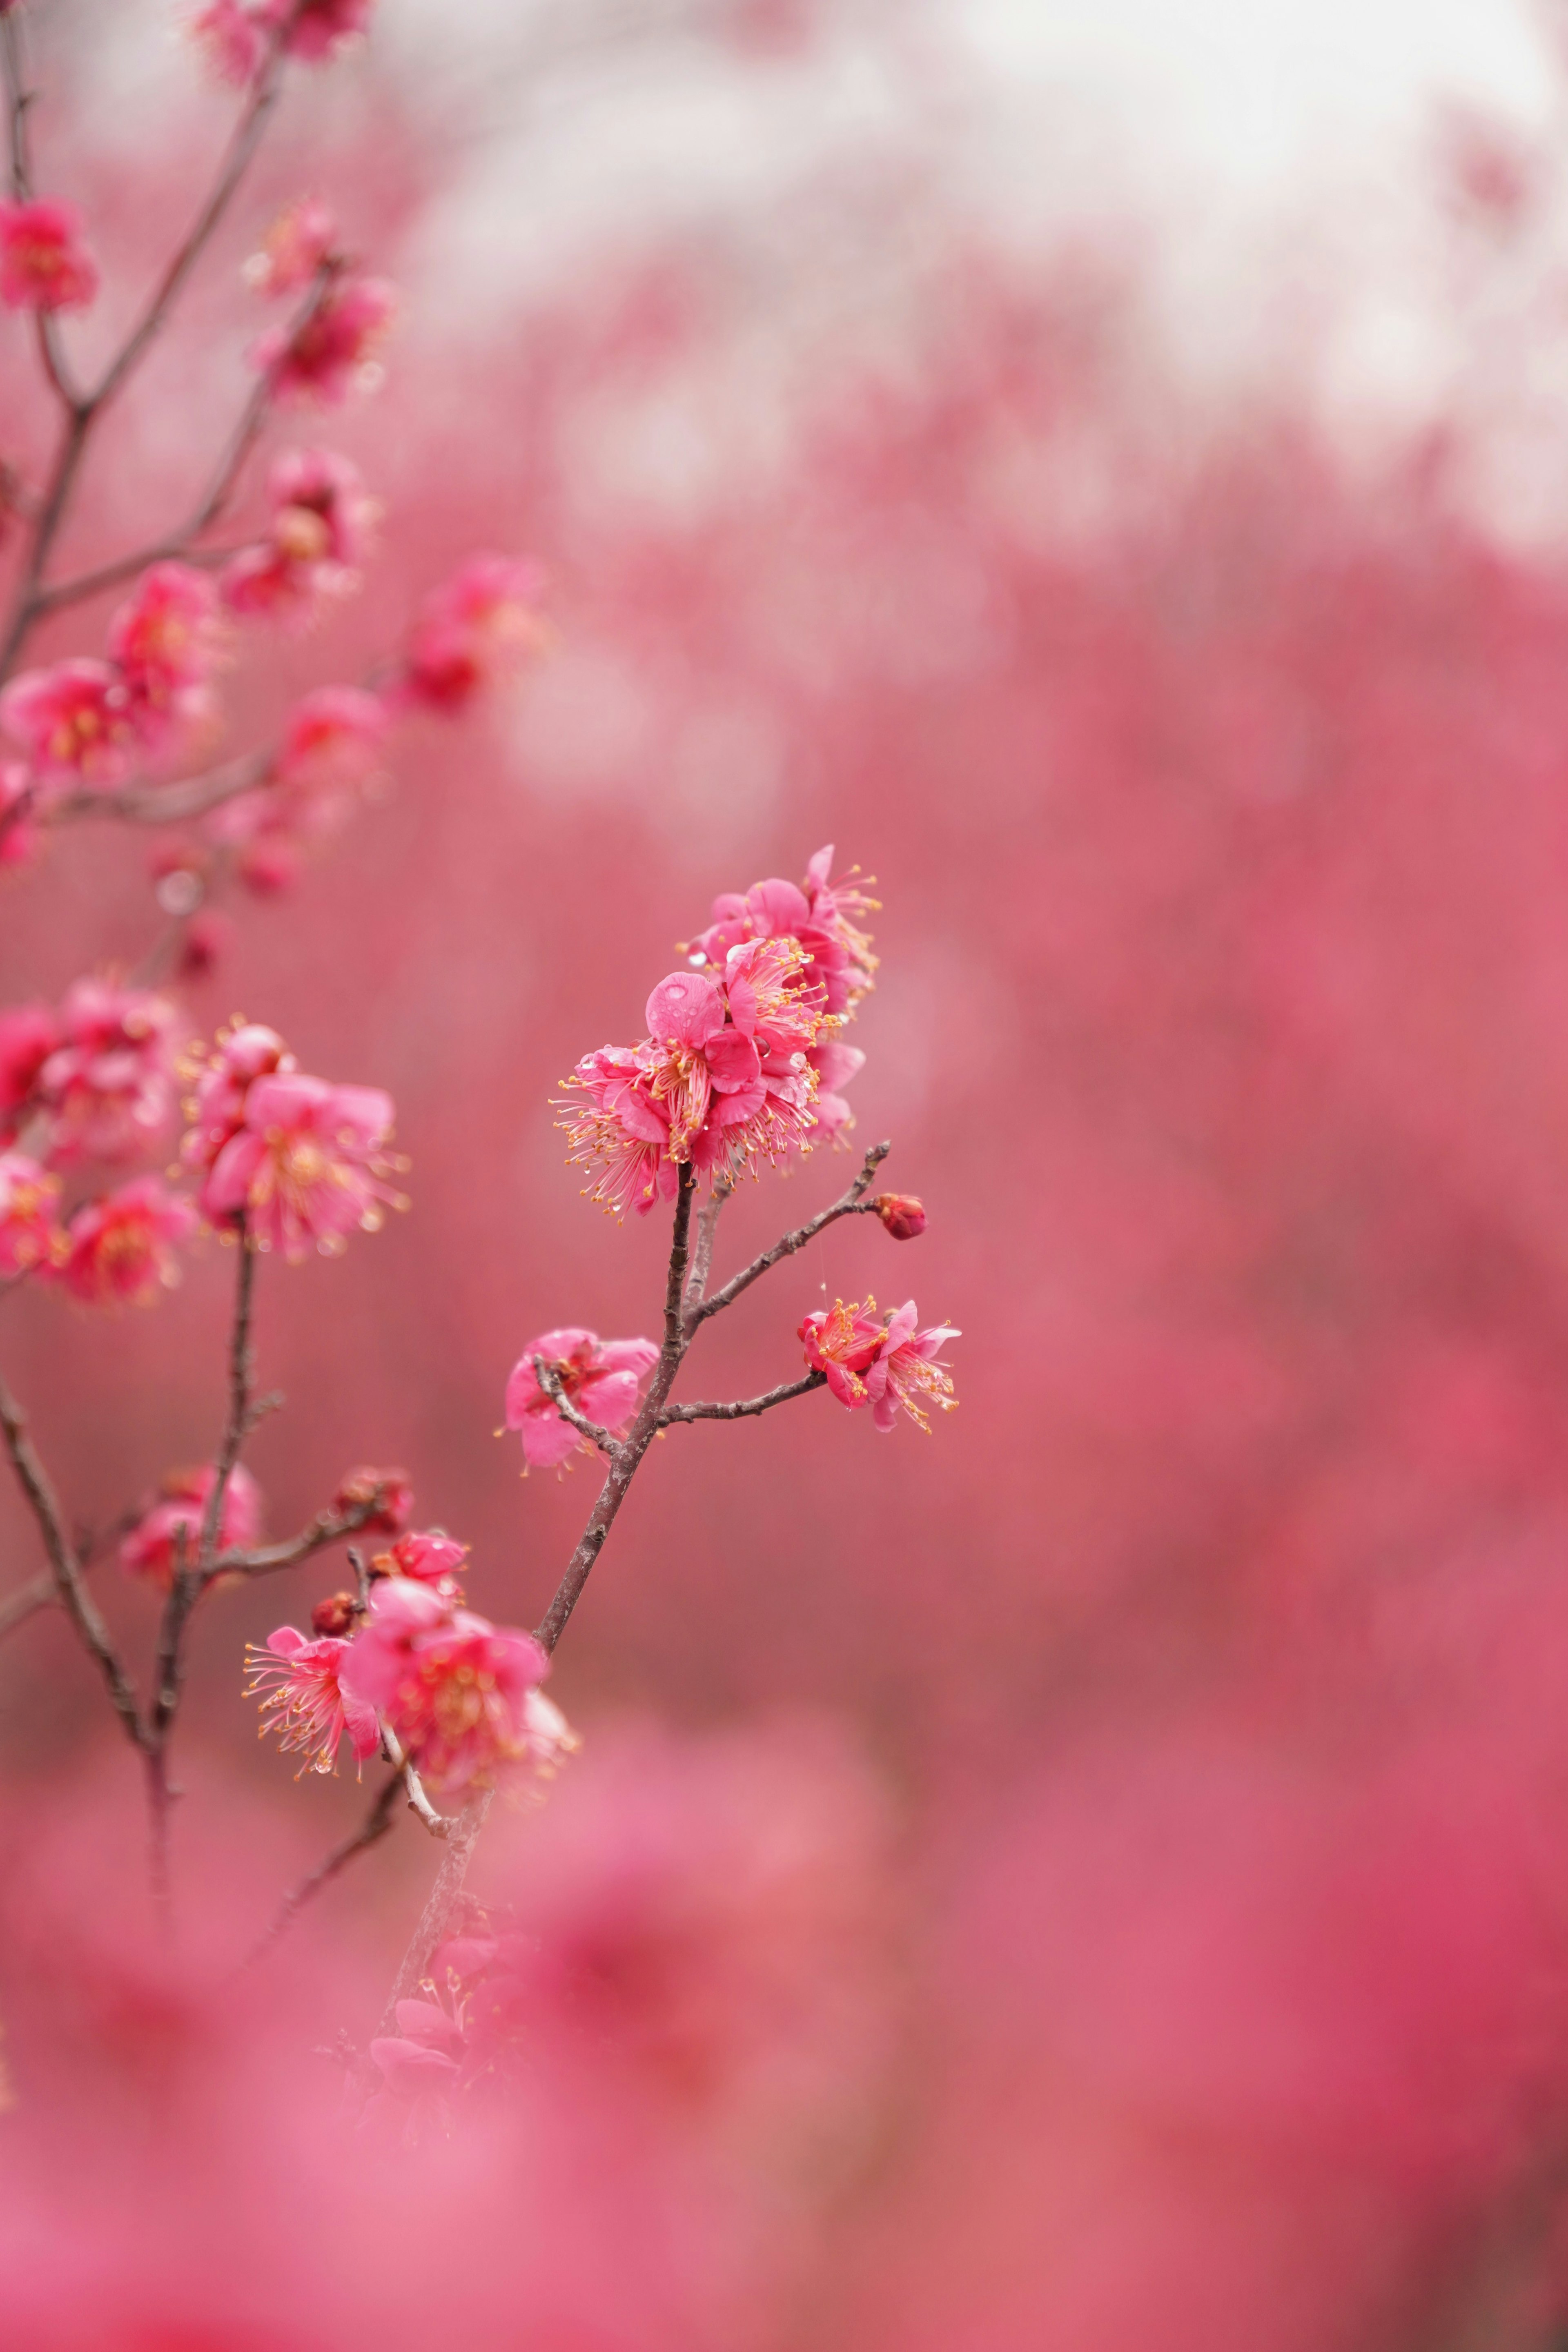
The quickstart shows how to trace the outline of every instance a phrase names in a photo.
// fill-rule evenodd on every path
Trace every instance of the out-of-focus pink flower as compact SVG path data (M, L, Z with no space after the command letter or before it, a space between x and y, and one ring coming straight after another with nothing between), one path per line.
M200 689L214 666L219 649L216 589L210 577L188 565L172 562L153 565L141 576L132 595L110 618L107 650L119 667L127 694L130 721L140 741L153 748L165 741L174 731L206 714L207 703Z
M267 538L232 558L222 574L222 593L230 609L245 616L308 620L324 600L350 594L360 583L357 569L381 512L379 502L368 495L357 468L335 453L311 448L282 452L269 472L267 492L270 518Z
M30 768L24 762L0 761L0 868L25 864L36 850L38 835L33 818L37 800L37 788Z
M254 366L269 378L275 397L281 402L342 403L353 387L371 389L377 379L374 357L390 329L396 309L396 289L382 279L347 276L327 289L310 315L295 328L279 326L259 339L251 354Z
M406 1530L413 1507L413 1486L407 1472L400 1468L379 1468L366 1465L351 1470L341 1482L331 1507L336 1513L345 1513L373 1502L379 1491L381 1500L377 1508L363 1524L365 1531L400 1536Z
M166 1586L172 1578L177 1551L188 1566L195 1560L206 1505L212 1494L216 1474L211 1465L167 1472L157 1494L147 1500L138 1525L122 1539L118 1558L124 1571ZM247 1549L258 1541L261 1528L261 1495L254 1477L241 1464L234 1468L226 1484L217 1532L218 1550Z
M385 1205L403 1206L402 1196L385 1181L394 1168L386 1154L395 1116L391 1097L380 1089L335 1084L290 1071L258 1078L246 1092L240 1124L216 1154L201 1189L198 1204L214 1225L245 1228L257 1246L299 1259L312 1246L330 1255L341 1251L349 1230L379 1231Z
M58 1264L67 1244L56 1220L59 1181L33 1159L16 1151L0 1152L0 1276L9 1276Z
M436 1530L405 1534L388 1551L376 1555L372 1565L384 1575L404 1577L432 1587L449 1599L459 1593L459 1579L470 1548Z
M917 1196L885 1192L876 1196L872 1204L876 1213L891 1238L901 1241L920 1236L926 1230L927 1217L922 1203Z
M198 44L214 73L231 84L243 85L252 78L262 58L268 30L259 12L241 0L210 0L189 21L190 37Z
M847 1129L854 1124L852 1112L841 1091L864 1067L866 1056L861 1049L844 1044L837 1036L826 1036L806 1049L806 1061L817 1083L813 1103L814 1131L834 1144Z
M315 689L295 705L287 720L277 768L279 783L308 794L347 791L363 784L378 771L390 724L388 710L377 696L354 687L338 684Z
M499 1767L531 1759L539 1734L527 1705L529 1695L548 1672L549 1657L530 1634L496 1626L469 1612L455 1609L429 1586L398 1576L379 1580L372 1591L368 1620L342 1668L344 1687L384 1714L423 1776L437 1788L457 1789L489 1780Z
M132 1156L147 1146L167 1124L174 1106L175 1068L174 1035L179 1018L175 1006L156 992L89 977L74 982L62 1002L58 1017L58 1043L37 1071L37 1097L52 1122L47 1158L61 1162L85 1157L112 1160Z
M40 780L109 788L121 784L129 773L138 748L129 690L117 667L94 658L71 658L18 677L0 693L0 723L25 750Z
M243 86L253 78L279 26L284 28L281 47L309 62L324 62L366 28L374 0L208 0L190 22L190 32L223 79Z
M81 1302L93 1305L147 1303L180 1278L174 1246L189 1238L197 1222L190 1202L169 1191L158 1176L140 1178L103 1198L85 1203L71 1214L66 1234L68 1251L59 1267L58 1279Z
M195 983L210 978L224 957L232 936L232 927L222 914L215 910L204 910L188 919L178 940L174 976L181 983Z
M614 1433L625 1427L637 1410L639 1381L658 1359L658 1343L647 1339L601 1340L595 1333L574 1326L547 1331L528 1344L507 1381L504 1425L521 1434L525 1465L533 1469L557 1466L578 1446L592 1453L592 1446L562 1416L552 1398L539 1385L532 1359L542 1356L553 1368L569 1399L584 1415Z
M79 216L73 206L48 199L0 203L0 300L11 308L46 311L86 306L98 290L98 270L81 240Z
M264 1646L247 1644L246 1696L261 1695L261 1732L279 1735L280 1752L300 1755L300 1772L335 1773L340 1742L347 1735L357 1763L378 1750L381 1736L374 1706L346 1685L342 1671L352 1645L347 1640L329 1636L310 1639L290 1625L277 1628Z
M539 568L529 562L489 553L473 556L455 576L427 596L412 634L394 694L402 700L450 716L465 708L483 688L515 669L546 645L549 635L539 608L543 583Z
M35 1110L41 1108L39 1084L42 1068L58 1042L59 1034L56 1014L43 1004L28 1004L0 1011L0 1133L12 1132Z
M751 939L795 939L809 959L809 981L821 985L827 1012L845 1013L873 986L878 960L859 919L879 908L854 872L836 884L830 879L834 848L829 845L811 857L804 884L799 887L775 877L753 885L745 894L724 893L714 900L711 925L690 943L690 958L699 966L721 967L731 950Z
M260 249L246 262L243 273L247 286L264 297L272 298L291 292L307 284L333 250L337 241L337 225L329 208L315 197L304 196L287 206L272 222L264 236Z
M209 1172L221 1149L241 1127L247 1090L258 1078L296 1069L296 1061L277 1032L262 1024L238 1020L216 1034L214 1051L200 1072L194 1094L184 1105L189 1125L181 1147L184 1165Z

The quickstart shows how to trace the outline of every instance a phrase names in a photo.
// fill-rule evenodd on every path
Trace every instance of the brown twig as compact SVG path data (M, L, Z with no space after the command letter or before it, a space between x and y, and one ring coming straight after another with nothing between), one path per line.
M397 2002L412 1996L426 1974L432 1956L445 1937L461 1894L471 1853L494 1797L492 1788L476 1792L448 1826L446 1851L430 1895L401 1963L378 2031L384 2034L395 2030Z
M777 1405L812 1392L826 1385L826 1374L813 1370L798 1380L779 1385L768 1392L748 1400L721 1402L695 1402L665 1406L659 1417L659 1426L665 1427L682 1423L708 1420L731 1421L758 1415Z
M382 1508L385 1489L378 1487L371 1496L342 1513L321 1511L300 1534L284 1541L247 1551L237 1549L219 1553L202 1575L203 1587L231 1574L258 1578L290 1569L318 1552L364 1528Z
M703 1320L727 1307L774 1265L800 1250L830 1224L847 1215L868 1213L872 1204L864 1197L879 1166L891 1150L891 1142L884 1140L868 1149L857 1178L838 1200L801 1226L787 1234L711 1295L687 1305L684 1326L690 1336Z
M622 1450L620 1442L606 1429L582 1413L568 1396L556 1368L542 1356L536 1355L531 1360L540 1385L554 1402L562 1417L609 1459L614 1460Z

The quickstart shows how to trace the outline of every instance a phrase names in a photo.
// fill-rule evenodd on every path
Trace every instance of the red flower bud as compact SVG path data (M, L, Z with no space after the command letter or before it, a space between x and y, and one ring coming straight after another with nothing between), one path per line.
M872 1206L889 1235L896 1240L902 1241L916 1237L925 1231L927 1220L923 1205L918 1197L900 1193L884 1192L875 1197Z
M354 1594L345 1591L334 1594L314 1604L310 1613L312 1632L319 1637L344 1637L352 1633L357 1621L358 1604Z

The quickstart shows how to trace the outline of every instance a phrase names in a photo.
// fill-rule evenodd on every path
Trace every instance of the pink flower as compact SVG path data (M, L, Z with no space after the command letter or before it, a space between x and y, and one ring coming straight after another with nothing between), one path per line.
M392 1100L381 1089L336 1085L293 1071L256 1079L246 1091L240 1123L216 1154L201 1190L198 1205L214 1224L245 1228L260 1249L279 1248L294 1262L312 1245L327 1255L337 1254L350 1230L378 1231L384 1205L402 1205L402 1198L384 1181L394 1164L384 1156L395 1117Z
M59 1182L37 1161L18 1151L0 1152L0 1276L15 1276L58 1263L66 1244L55 1219Z
M370 1502L379 1491L383 1499L374 1515L363 1522L364 1531L399 1536L406 1529L413 1507L413 1487L406 1470L362 1466L350 1471L341 1482L331 1506L335 1513L344 1513Z
M373 1566L384 1575L407 1578L431 1587L450 1599L459 1593L458 1580L470 1549L437 1530L404 1535L388 1551L376 1555Z
M126 1158L147 1147L167 1123L174 1105L175 1006L152 990L121 988L109 981L85 977L73 983L58 1009L58 1043L37 1071L37 1097L53 1123L47 1156L58 1162L88 1156L108 1160Z
M537 653L548 638L539 607L543 578L534 564L491 554L477 555L426 600L409 643L396 692L405 701L448 715L462 709L480 689Z
M851 1410L870 1403L876 1428L886 1433L895 1425L900 1407L922 1430L930 1431L928 1406L947 1412L956 1405L951 1376L939 1360L942 1345L960 1332L945 1325L917 1331L916 1304L910 1299L882 1324L873 1297L863 1303L837 1301L833 1309L807 1315L799 1328L809 1367L825 1373L831 1391Z
M276 773L279 784L308 795L348 790L364 784L378 770L390 724L388 710L376 696L355 687L341 685L316 688L295 705L288 719Z
M508 1380L505 1402L505 1427L521 1433L524 1462L531 1468L554 1468L578 1446L591 1453L592 1447L561 1415L555 1402L538 1382L532 1359L542 1356L553 1367L570 1401L589 1419L615 1433L626 1426L637 1410L639 1381L658 1359L658 1344L647 1339L600 1340L595 1333L577 1327L564 1327L543 1333L528 1344Z
M98 270L80 239L79 217L73 205L47 200L0 203L0 300L11 308L47 311L84 306L91 301L98 289Z
M14 1007L0 1013L0 1135L14 1131L40 1106L39 1084L42 1068L59 1039L55 1013L40 1003Z
M252 79L279 27L283 27L282 48L310 62L326 61L366 27L374 0L208 0L190 24L190 32L205 51L213 68L226 80L242 85Z
M181 726L205 715L206 703L199 689L214 666L219 649L216 627L217 592L210 578L190 566L173 562L154 565L141 576L131 598L111 616L107 648L119 667L127 696L130 723L143 744L156 746Z
M190 21L188 31L202 49L211 68L224 80L242 86L252 79L260 62L266 43L267 27L258 11L238 0L210 0Z
M866 1055L861 1049L843 1043L837 1036L826 1036L806 1050L806 1062L817 1083L814 1101L815 1129L830 1143L835 1143L845 1129L855 1124L851 1110L841 1091L865 1066Z
M549 1670L548 1656L530 1634L496 1627L480 1616L457 1609L428 1586L400 1577L381 1580L373 1589L368 1620L343 1666L343 1687L383 1713L422 1775L436 1788L458 1789L489 1780L500 1765L536 1759L542 1727L529 1696Z
M89 1305L149 1303L162 1287L174 1286L180 1276L173 1246L188 1239L195 1225L195 1214L188 1201L170 1192L160 1178L148 1175L101 1199L83 1204L70 1218L65 1236L68 1249L58 1276L75 1297Z
M337 227L331 211L317 199L306 195L286 207L274 220L264 236L260 250L245 264L244 276L252 290L271 299L293 291L307 284L337 246Z
M300 1771L335 1772L340 1744L346 1733L357 1763L376 1752L382 1740L374 1706L348 1687L342 1672L353 1644L347 1640L329 1636L310 1639L287 1624L275 1630L264 1647L247 1643L246 1696L266 1693L261 1701L261 1733L277 1732L281 1752L301 1755Z
M0 693L0 723L24 747L40 779L106 788L120 784L129 772L138 748L129 691L118 670L104 661L74 657L18 677Z
M374 0L264 0L274 20L289 22L284 46L289 52L312 63L327 60L364 32L373 11Z
M197 1079L195 1094L185 1107L190 1124L182 1145L182 1160L187 1166L209 1172L221 1150L243 1124L246 1097L251 1085L259 1077L296 1069L296 1062L278 1033L264 1025L238 1021L217 1034L213 1053Z
M926 1229L927 1218L922 1202L916 1196L889 1192L876 1195L871 1206L891 1238L900 1241L920 1236Z
M211 1465L166 1473L158 1494L145 1502L140 1522L121 1542L119 1558L122 1570L166 1587L171 1580L177 1550L189 1566L196 1557L205 1514L216 1475ZM250 1473L237 1465L227 1481L217 1531L218 1550L248 1549L258 1539L261 1525L261 1493Z
M259 339L251 354L253 364L270 378L274 395L280 401L310 401L337 405L355 384L368 390L375 383L374 356L389 331L396 307L396 290L381 279L347 276L327 290L310 316L294 329L280 325Z
M811 858L804 885L798 887L776 877L753 885L745 894L723 894L713 901L713 923L690 944L691 961L700 967L721 965L731 950L751 939L795 939L809 959L810 979L822 986L827 1012L845 1013L873 986L878 960L858 919L878 908L853 875L835 885L830 878L834 851L830 845Z
M325 599L347 595L360 584L356 569L381 511L377 501L367 495L360 472L347 460L322 449L301 449L284 452L270 468L267 491L270 517L268 538L234 557L222 573L222 592L231 610L246 616L308 619Z

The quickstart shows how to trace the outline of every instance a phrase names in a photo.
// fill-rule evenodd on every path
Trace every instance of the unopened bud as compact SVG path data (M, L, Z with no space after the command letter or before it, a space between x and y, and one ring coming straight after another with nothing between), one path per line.
M311 1629L318 1637L343 1637L353 1631L359 1612L356 1597L352 1593L343 1590L314 1604L310 1615Z
M875 1197L872 1206L889 1235L896 1240L903 1241L919 1236L925 1230L927 1220L922 1203L917 1196L885 1192Z

